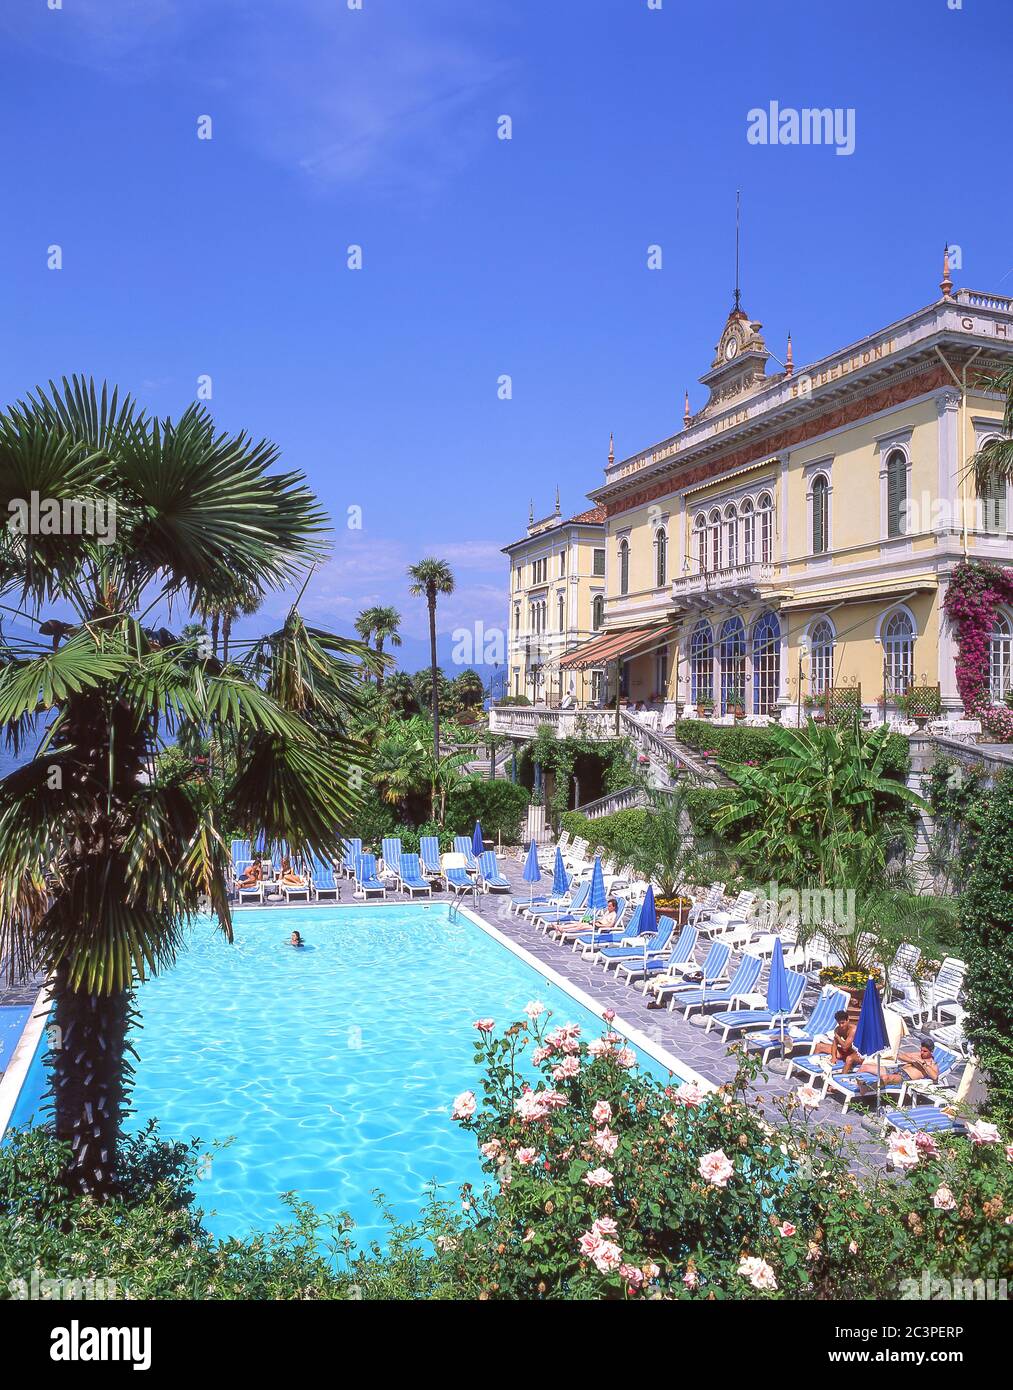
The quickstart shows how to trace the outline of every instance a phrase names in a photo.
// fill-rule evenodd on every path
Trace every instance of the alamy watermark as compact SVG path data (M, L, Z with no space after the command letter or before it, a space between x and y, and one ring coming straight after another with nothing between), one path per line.
M14 498L8 502L8 529L16 535L29 536L89 535L94 537L100 545L114 544L116 536L116 503L114 499L68 498L43 498L33 490L28 499Z
M752 108L747 113L747 142L753 145L832 146L837 155L849 156L855 152L855 108L801 108L781 107L777 100L771 100L766 108Z

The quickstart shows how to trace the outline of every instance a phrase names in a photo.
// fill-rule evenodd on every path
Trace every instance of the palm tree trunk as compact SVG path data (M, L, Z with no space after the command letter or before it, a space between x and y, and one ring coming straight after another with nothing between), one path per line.
M231 632L232 620L232 613L227 611L223 614L222 621L222 659L223 663L227 663L228 659L229 641Z
M434 764L438 767L440 754L439 731L439 705L437 681L436 605L436 593L431 591L428 597L431 656L432 694L432 714L434 733Z
M126 1036L131 1014L131 992L123 990L105 996L74 990L69 983L67 963L61 962L54 972L52 995L54 1003L49 1057L56 1138L70 1145L71 1154L61 1176L72 1192L103 1200L114 1192L117 1178L117 1149L132 1068L126 1058Z
M383 684L383 670L381 665L377 672L376 679L377 693L382 692ZM378 657L382 658L383 652L383 645L384 639L382 635L378 635L376 649Z
M211 633L213 653L214 658L217 659L219 647L219 635L220 615L216 610L211 617Z

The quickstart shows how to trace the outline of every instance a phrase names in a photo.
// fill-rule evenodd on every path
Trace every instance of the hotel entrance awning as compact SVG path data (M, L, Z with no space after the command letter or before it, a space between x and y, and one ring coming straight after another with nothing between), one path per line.
M606 632L561 657L558 664L561 669L588 669L602 666L609 662L626 658L665 644L675 636L676 628L673 624L659 626L617 629Z

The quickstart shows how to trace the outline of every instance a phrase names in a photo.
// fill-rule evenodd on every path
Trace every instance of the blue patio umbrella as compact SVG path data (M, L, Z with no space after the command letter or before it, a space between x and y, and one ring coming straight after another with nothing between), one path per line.
M523 869L523 879L531 885L529 896L529 906L533 900L533 885L541 879L541 872L538 861L536 841L532 838L529 845L529 849Z
M477 859L484 852L484 843L483 834L480 821L476 820L472 838L472 852Z
M561 851L557 846L556 851L552 887L552 892L555 897L562 897L569 891L569 878L566 872Z
M788 984L781 940L778 936L775 940L768 979L767 994L767 1008L772 1016L779 1015L782 1058L784 1054L784 1015L789 1010Z
M600 860L600 856L596 855L594 860L589 894L585 906L587 911L592 914L592 946L596 945L596 936L597 916L607 907L607 900L602 869Z
M254 852L255 857L259 858L263 858L267 857L267 847L266 834L262 829L255 841Z
M889 1041L882 1006L874 979L869 977L863 996L853 1046L864 1060L876 1054L877 1062L877 1087L876 1106L878 1110L880 1100L881 1070L880 1054L888 1045Z
M644 989L646 994L648 973L647 967L650 938L654 936L658 928L656 908L653 889L653 884L649 884L641 907L641 914L638 926L638 935L643 939L644 951Z

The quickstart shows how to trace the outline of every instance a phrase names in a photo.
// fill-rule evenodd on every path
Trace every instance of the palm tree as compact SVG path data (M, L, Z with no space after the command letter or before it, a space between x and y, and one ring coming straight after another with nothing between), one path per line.
M1013 480L1013 366L981 383L980 390L1005 396L1002 436L988 440L975 454L971 461L977 487L980 493L985 493L990 485L997 483L1007 483Z
M401 616L397 609L391 606L380 605L371 607L363 611L356 620L356 629L363 641L368 643L371 637L375 637L376 641L375 649L381 663L377 676L377 686L380 691L383 687L383 650L385 641L389 640L393 647L399 647L403 644L399 631Z
M431 654L433 739L434 763L439 764L439 702L437 678L436 613L437 596L453 594L455 586L454 576L446 562L429 556L407 569L408 576L412 581L409 592L414 597L426 597L428 606Z
M363 761L357 744L344 732L357 678L351 659L376 662L362 645L306 628L294 607L282 628L260 641L240 665L223 666L192 640L142 625L148 612L207 611L241 587L260 592L288 585L321 553L327 519L299 474L276 471L275 445L217 431L204 406L190 406L177 421L150 419L132 401L76 377L0 412L0 506L31 495L116 509L102 541L85 526L56 536L1 530L0 593L29 621L52 630L46 610L56 601L72 616L49 647L0 639L0 726L14 750L42 731L35 757L0 781L0 953L13 975L40 968L50 981L56 1037L49 1058L56 1137L67 1145L63 1180L70 1190L104 1199L117 1191L118 1149L130 1085L127 1038L135 984L173 963L194 915L211 912L231 941L224 825L325 852L353 819L357 803L352 769ZM229 739L243 754L232 760L221 797L195 797L189 787L157 775L158 754L182 731Z

